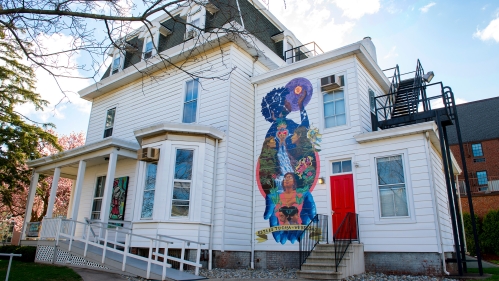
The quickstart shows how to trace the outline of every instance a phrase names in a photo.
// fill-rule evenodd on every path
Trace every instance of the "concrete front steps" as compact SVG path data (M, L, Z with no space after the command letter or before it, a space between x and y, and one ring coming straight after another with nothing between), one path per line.
M349 247L338 268L336 273L335 260L335 248L334 244L317 244L315 248L297 273L299 278L317 280L341 280L349 276L364 273L365 269L363 244L359 243L352 243Z

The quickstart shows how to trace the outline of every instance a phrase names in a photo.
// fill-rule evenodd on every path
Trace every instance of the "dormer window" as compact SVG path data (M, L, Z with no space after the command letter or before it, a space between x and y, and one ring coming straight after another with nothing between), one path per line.
M197 18L193 20L191 20L190 25L187 26L186 37L185 39L188 40L194 38L198 33L198 29L196 29L200 27L200 20L201 19Z
M144 59L147 59L151 57L152 56L153 48L153 43L150 39L146 44L144 54Z
M120 57L119 55L115 58L114 58L112 66L112 74L114 74L118 72L119 72L121 62L120 61Z

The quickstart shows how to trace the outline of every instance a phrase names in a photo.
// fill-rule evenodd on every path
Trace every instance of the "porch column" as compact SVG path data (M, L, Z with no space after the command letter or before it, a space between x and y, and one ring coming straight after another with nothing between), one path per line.
M26 237L27 223L31 221L31 216L34 200L36 193L37 186L39 178L39 173L34 172L31 179L29 191L27 201L25 215L24 223L23 224L21 236L21 240L24 240Z
M48 218L52 218L53 213L54 205L55 200L58 187L58 184L60 176L60 171L61 171L60 167L56 167L54 173L51 188L47 211L46 216Z
M70 199L68 206L68 211L67 209L66 217L69 218L71 217L71 212L74 200L75 185L76 181L75 180L71 180L71 184Z
M117 159L118 156L116 148L109 154L109 160L104 191L102 199L101 210L100 215L100 219L103 223L107 223L109 221L110 205L112 196L114 179L115 175Z
M75 187L74 190L73 202L72 206L70 219L76 220L78 219L78 215L80 199L83 183L86 167L86 163L84 160L80 160L78 170Z

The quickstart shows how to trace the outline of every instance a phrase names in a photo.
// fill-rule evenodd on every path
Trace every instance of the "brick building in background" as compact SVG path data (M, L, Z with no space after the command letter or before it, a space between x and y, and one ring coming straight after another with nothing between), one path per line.
M460 117L460 123L466 161L470 182L470 188L472 193L475 213L481 218L490 210L499 209L499 101L499 97L487 99L463 104L457 106L457 110ZM461 158L455 126L449 126L448 130L450 147L458 163L461 163ZM468 200L465 196L465 191L463 187L464 177L464 173L459 176L459 188L461 196L462 207L464 212L469 212Z

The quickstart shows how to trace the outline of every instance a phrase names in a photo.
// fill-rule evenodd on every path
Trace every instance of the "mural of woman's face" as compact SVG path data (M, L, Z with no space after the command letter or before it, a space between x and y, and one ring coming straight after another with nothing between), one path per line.
M292 174L289 173L285 175L283 181L283 187L285 191L288 190L293 190L295 186L295 179Z

